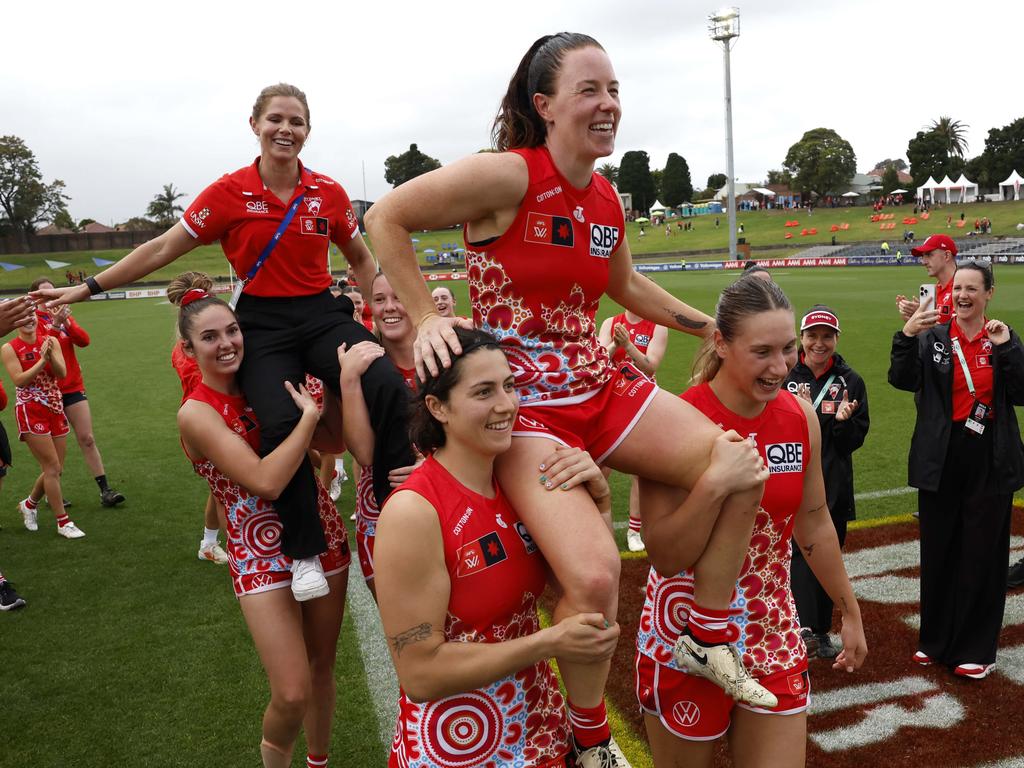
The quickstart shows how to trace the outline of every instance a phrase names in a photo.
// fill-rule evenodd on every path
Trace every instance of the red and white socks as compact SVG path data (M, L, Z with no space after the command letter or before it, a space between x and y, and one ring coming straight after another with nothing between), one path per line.
M306 764L307 768L327 768L328 764L328 754L318 755L307 753Z
M579 751L585 750L598 745L608 743L611 737L605 705L603 699L597 707L589 708L578 707L568 700L568 714L574 740Z
M628 524L628 530L639 534L641 531L641 519L630 516Z
M690 610L687 628L692 637L701 644L707 646L729 643L728 620L730 613L728 609L720 610L707 608L694 604Z

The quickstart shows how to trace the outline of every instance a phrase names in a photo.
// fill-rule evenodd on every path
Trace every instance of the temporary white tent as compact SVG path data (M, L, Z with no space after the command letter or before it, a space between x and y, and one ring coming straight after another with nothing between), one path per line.
M930 177L924 185L918 187L917 192L917 197L923 201L927 190L929 198L932 202L934 199L934 192L940 185L935 181L933 177Z
M970 200L972 196L969 192L973 187L973 196L976 197L979 193L979 189L977 184L967 179L966 175L962 173L961 174L954 184L954 189L959 188L961 191L960 203L964 203Z
M659 211L663 212L667 210L666 206L662 204L656 200L654 204L651 206L650 211L653 214Z
M946 203L950 204L950 190L956 186L956 184L947 174L938 184L937 188L945 191Z
M1024 184L1024 178L1015 169L1008 178L1001 182L999 186L1001 200L1007 200L1007 191L1005 188L1009 187L1013 189L1013 200L1020 200L1020 193L1021 185Z

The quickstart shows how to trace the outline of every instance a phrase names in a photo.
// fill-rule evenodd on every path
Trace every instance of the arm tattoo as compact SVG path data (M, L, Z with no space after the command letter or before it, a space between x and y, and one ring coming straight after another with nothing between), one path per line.
M811 544L802 547L804 554L805 558L810 558L816 545L817 544Z
M682 314L674 311L669 308L664 308L680 327L691 329L701 329L706 327L707 325L706 321L701 321L693 320Z
M822 504L817 507L812 509L807 512L808 515L812 515L817 513L823 509L827 508L827 502Z
M401 652L407 645L427 639L430 635L432 630L432 625L428 623L423 623L389 638L393 646L394 650L396 656L400 656Z

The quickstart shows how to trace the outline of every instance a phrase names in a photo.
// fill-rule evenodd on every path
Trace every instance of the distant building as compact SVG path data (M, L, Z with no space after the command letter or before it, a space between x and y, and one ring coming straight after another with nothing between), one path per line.
M367 201L359 199L351 200L352 206L357 217L358 223L361 230L365 232L364 219L366 211L375 203L372 201Z
M86 225L82 230L84 233L107 233L117 231L113 228L95 221Z
M36 235L62 235L75 234L72 230L62 227L57 226L51 223L37 230L36 231Z

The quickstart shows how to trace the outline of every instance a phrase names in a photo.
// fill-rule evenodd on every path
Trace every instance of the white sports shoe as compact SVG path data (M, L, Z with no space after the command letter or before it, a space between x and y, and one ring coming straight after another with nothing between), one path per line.
M592 747L576 754L576 768L632 768L613 737L607 745L600 745Z
M645 545L642 539L641 533L630 529L627 532L626 538L629 551L634 552L640 552L645 550Z
M343 460L339 457L335 462L335 470L338 474L339 478L339 483L343 483L348 480L348 476L346 472Z
M332 501L337 501L341 494L341 476L336 470L329 485L329 495Z
M58 534L68 539L79 539L85 537L86 534L76 526L74 522L70 521L63 526L59 526L57 530Z
M673 649L674 660L689 673L706 678L720 687L735 700L758 708L769 709L776 707L778 703L777 697L758 683L747 671L735 647L727 643L704 647L688 634L682 634Z
M22 515L25 528L30 531L38 531L37 513L38 514L36 509L30 509L26 504L24 499L19 504L19 509Z
M209 543L201 542L197 557L199 560L212 562L218 564L225 564L229 561L227 554L218 542Z
M312 557L293 561L291 590L295 599L300 602L318 598L327 595L330 590L318 555Z

